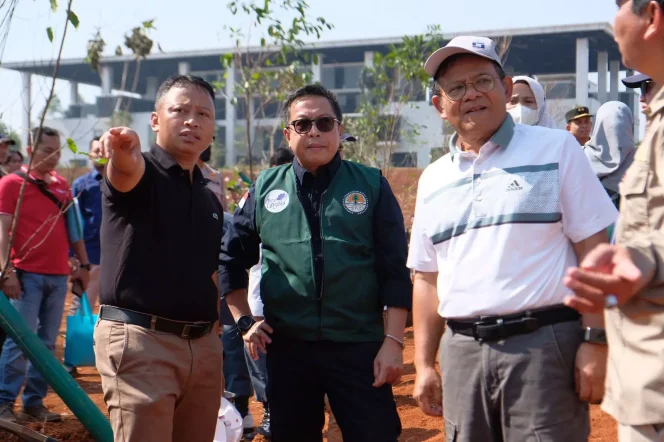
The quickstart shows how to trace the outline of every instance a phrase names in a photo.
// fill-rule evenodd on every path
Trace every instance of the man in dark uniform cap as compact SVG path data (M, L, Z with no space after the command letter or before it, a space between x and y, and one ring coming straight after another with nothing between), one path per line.
M592 124L591 115L588 107L582 106L578 106L566 113L566 118L567 124L566 128L577 140L582 146L589 141L592 128Z

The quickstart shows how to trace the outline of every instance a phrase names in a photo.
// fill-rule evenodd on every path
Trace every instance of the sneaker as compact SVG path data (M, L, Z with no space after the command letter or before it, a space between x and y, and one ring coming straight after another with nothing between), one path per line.
M4 405L0 406L0 419L4 420L9 422L16 423L19 421L13 411L13 404L9 403Z
M243 433L246 434L253 432L255 428L255 423L252 415L248 413L243 419Z
M261 435L268 439L272 438L271 437L270 420L270 414L269 409L265 409L264 412L262 420L259 426L258 427L256 432Z
M259 425L255 431L247 435L246 434L246 439L251 441L251 440L255 439L258 435L262 435L265 439L269 440L271 439L270 420L270 416L269 409L265 409L261 423Z
M61 421L61 415L59 414L50 412L45 406L39 404L39 406L23 408L22 412L18 414L18 418L28 421L45 422L57 422Z
M79 374L76 367L74 366L64 365L65 368L68 373L73 377L77 376Z

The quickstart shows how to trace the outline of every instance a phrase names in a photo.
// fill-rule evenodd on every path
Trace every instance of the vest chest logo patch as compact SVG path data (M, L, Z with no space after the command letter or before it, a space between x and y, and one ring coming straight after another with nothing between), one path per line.
M278 213L284 210L288 206L289 202L289 196L287 192L279 189L276 189L269 192L265 198L264 205L267 210L272 213Z
M361 214L365 212L368 207L368 200L366 196L363 192L357 191L352 191L345 195L343 202L344 207L349 213L356 214Z

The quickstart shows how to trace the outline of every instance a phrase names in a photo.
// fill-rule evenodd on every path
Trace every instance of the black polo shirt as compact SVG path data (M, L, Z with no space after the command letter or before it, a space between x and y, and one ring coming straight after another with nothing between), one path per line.
M214 193L206 187L206 182L199 168L195 167L192 180L189 173L181 168L171 155L158 146L154 146L149 153L142 153L145 160L145 173L134 189L125 193L118 191L105 179L102 188L101 260L100 287L100 303L182 321L214 321L218 319L217 306L218 292L212 278L217 269L223 226L223 210Z

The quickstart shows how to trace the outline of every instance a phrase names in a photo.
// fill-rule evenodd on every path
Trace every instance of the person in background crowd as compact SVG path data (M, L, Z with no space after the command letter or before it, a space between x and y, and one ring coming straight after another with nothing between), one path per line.
M561 304L569 292L561 280L566 268L579 260L595 245L606 240L606 228L615 221L617 213L573 137L561 130L515 124L505 107L512 94L512 80L506 76L492 39L460 35L432 54L425 64L425 70L439 85L438 94L431 97L434 108L457 130L450 143L450 152L426 168L419 181L408 263L416 272L414 280L414 322L416 378L413 395L425 413L444 417L447 438L456 442L541 440L575 442L587 441L590 430L588 403L602 399L607 347L594 335L602 329L602 315L583 315ZM440 346L442 379L436 368L436 356ZM583 327L589 327L590 336L583 337Z
M10 149L4 166L7 173L11 173L15 172L19 170L23 164L24 160L23 154L19 150Z
M592 128L592 117L588 107L583 106L579 106L567 112L565 116L567 123L566 129L576 138L578 143L582 146L589 141Z
M402 429L390 385L399 380L403 370L402 358L404 329L411 302L411 281L405 264L407 249L402 211L388 183L379 170L341 159L338 153L343 126L341 108L334 94L319 84L302 86L287 98L283 114L285 124L284 135L295 155L294 163L268 169L262 172L241 202L223 239L220 260L220 288L255 360L257 350L267 352L268 384L272 438L274 442L321 442L324 423L324 397L327 393L345 442L375 441L396 442ZM261 297L264 304L265 321L254 321L247 299L247 270L257 263L262 249ZM383 321L383 306L387 306L387 322Z
M654 94L645 112L648 123L645 136L634 155L634 161L620 184L621 212L616 228L615 245L602 245L591 251L579 266L569 270L564 281L575 294L566 302L581 312L604 312L609 350L606 390L602 408L618 422L618 434L621 442L662 442L664 438L664 208L662 201L664 189L664 88L660 88ZM623 0L616 2L619 7L613 27L624 65L647 75L658 85L664 84L664 0Z
M527 125L551 128L556 128L556 124L550 114L543 87L539 82L532 78L527 76L517 76L512 78L514 86L511 99L507 104L508 113L512 116L514 122Z
M85 246L91 266L90 271L90 281L86 293L90 306L94 309L98 299L99 293L100 236L102 211L101 206L101 185L105 172L105 165L93 160L91 171L75 179L72 186L72 194L77 198L83 221ZM79 296L72 296L69 315L75 315L80 307L80 300ZM90 143L89 153L94 156L99 156L99 137L95 137ZM64 365L68 372L73 375L77 374L76 367ZM74 269L78 268L81 263L75 262Z
M21 162L15 167L9 167L15 165L15 163L10 163L13 157L12 152L8 147L15 145L15 141L0 132L0 160L3 160L0 164L0 178L19 169L22 162L22 155L17 151L13 151L21 156ZM0 354L7 335L4 329L0 328Z
M257 400L263 403L264 413L262 421L254 434L247 437L253 439L256 435L260 434L269 439L271 437L269 399L267 395L267 382L268 378L266 361L267 361L266 355L260 351L258 354L258 359L254 360L251 356L247 347L246 358ZM262 253L259 252L259 262L251 268L249 272L248 299L252 315L256 321L260 321L264 320L263 303L261 299L260 288L262 261ZM282 148L277 149L270 159L270 167L275 167L293 162L294 154L289 148Z
M339 152L341 159L343 159L343 155L344 143L347 142L356 142L357 138L349 134L346 133L341 136L341 139L339 147Z
M641 111L645 113L646 110L659 88L649 76L639 73L623 79L622 82L627 88L634 89L640 89L640 97Z
M591 138L585 145L583 150L590 163L593 170L617 208L619 207L619 199L618 186L628 168L632 163L635 151L633 114L627 105L618 101L610 101L600 107L595 118L595 126Z
M220 301L220 322L222 330L221 340L223 344L223 372L225 384L225 390L233 394L233 403L243 419L243 433L247 435L253 433L255 429L255 421L249 409L249 401L254 392L253 381L245 355L245 345L242 336L228 307L226 300L222 297ZM230 218L231 214L225 214L223 219ZM225 224L230 226L230 219Z
M70 245L81 264L72 279L79 280L83 288L87 288L91 265L88 258L84 241L70 242L64 212L71 201L71 192L66 179L55 172L61 153L60 135L53 128L44 127L32 129L27 150L32 157L33 167L28 173L27 167L23 167L20 172L5 176L0 181L0 251L0 267L4 268L7 260L11 260L10 275L2 284L2 289L30 329L36 333L50 351L54 352L56 342L62 319L70 271L68 255ZM22 412L18 414L18 419L25 421L52 422L61 420L61 416L48 410L42 402L48 391L48 385L42 376L26 358L14 340L8 337L4 344L0 360L0 419L16 423L17 417L14 413L14 403L27 378L22 397ZM27 180L20 212L20 221L13 232L14 242L9 256L4 255L9 243L10 230L23 180Z
M218 336L218 290L215 282L223 225L223 209L216 195L209 189L201 171L196 165L202 152L212 143L215 129L215 91L209 83L197 76L179 75L167 78L158 89L150 126L156 134L156 144L147 152L141 152L140 138L131 128L112 128L100 138L102 157L109 158L102 186L102 200L100 312L94 333L96 362L116 442L210 442L214 437L222 394L222 346Z
M212 145L210 145L200 156L197 164L206 180L208 180L207 187L214 192L221 204L225 213L227 210L227 200L225 190L223 174L218 170L209 166L207 163L211 160L211 155Z
M5 134L0 133L0 177L10 173L6 168L6 164L10 147L16 144L15 140L12 139Z

